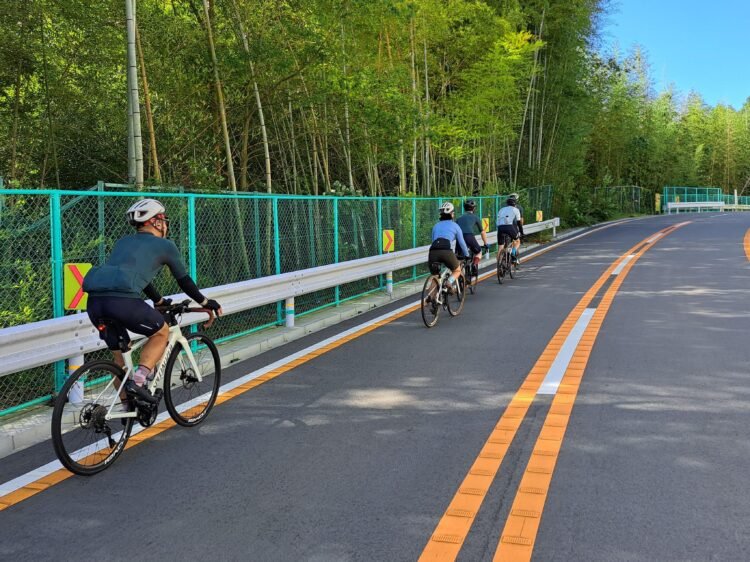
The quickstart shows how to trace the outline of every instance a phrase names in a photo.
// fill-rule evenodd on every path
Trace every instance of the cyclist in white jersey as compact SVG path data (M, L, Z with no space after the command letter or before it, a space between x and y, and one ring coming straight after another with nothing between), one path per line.
M523 219L517 205L515 198L509 197L505 207L501 208L497 215L496 221L498 237L498 256L500 256L505 246L501 244L503 234L507 234L513 242L513 249L512 256L515 263L520 265L519 247L520 249L520 238L523 234Z

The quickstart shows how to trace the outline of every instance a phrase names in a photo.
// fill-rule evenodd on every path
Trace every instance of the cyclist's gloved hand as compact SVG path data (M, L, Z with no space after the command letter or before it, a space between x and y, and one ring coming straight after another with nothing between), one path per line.
M489 251L489 247L488 245L484 245L482 246L482 250L484 253L488 253Z
M213 311L220 315L222 311L220 303L213 299L208 299L202 303L203 307Z
M171 305L172 303L172 299L164 297L157 303L156 302L156 306L163 307L167 307Z

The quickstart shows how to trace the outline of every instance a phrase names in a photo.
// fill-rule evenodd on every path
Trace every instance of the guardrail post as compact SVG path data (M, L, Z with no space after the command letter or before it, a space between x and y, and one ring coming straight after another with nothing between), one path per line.
M554 222L553 223L553 228L552 226L553 234L553 238L557 237L556 236L556 226Z
M52 193L50 196L50 228L51 250L51 264L53 303L53 317L57 318L64 316L63 287L63 258L61 214L61 198L59 193ZM54 386L56 392L60 390L65 380L65 361L57 361L54 367Z
M274 243L275 265L275 272L277 276L281 271L280 260L280 240L278 218L278 198L273 196L272 203L273 221ZM281 301L277 301L277 323L281 325L282 317L282 306Z
M334 241L334 263L339 263L339 205L338 207L339 198L334 196L333 203L333 217L334 235L333 233ZM340 302L340 287L338 284L334 290L335 296L335 305L338 306Z
M84 388L82 383L78 380L72 387L69 393L69 399L71 403L79 403L83 401L84 393ZM74 372L84 364L85 360L84 355L79 355L68 359L68 376L73 375Z
M295 325L295 301L294 297L290 297L285 300L285 326L288 328L293 328Z
M390 271L386 273L386 291L389 296L392 296L393 292L393 273L394 272Z

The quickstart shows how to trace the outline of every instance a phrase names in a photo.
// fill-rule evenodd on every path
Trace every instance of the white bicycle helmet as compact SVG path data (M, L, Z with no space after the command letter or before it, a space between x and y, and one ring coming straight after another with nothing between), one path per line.
M450 202L446 202L441 205L440 210L441 214L449 215L450 214L454 212L454 205Z
M166 212L165 207L158 201L154 199L143 199L138 201L129 208L126 213L128 220L131 225L135 225L144 223L157 216Z

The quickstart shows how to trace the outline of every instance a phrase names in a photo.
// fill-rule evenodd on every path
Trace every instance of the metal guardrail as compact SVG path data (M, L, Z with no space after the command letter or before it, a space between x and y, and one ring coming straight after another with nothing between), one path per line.
M429 245L411 249L244 281L210 288L203 291L207 296L220 301L226 315L289 299L324 289L418 265L425 261ZM73 315L21 325L0 330L0 376L6 375L103 349L104 345L85 313ZM523 227L525 234L531 234L553 229L553 235L560 224L559 217ZM181 325L186 326L198 323L207 319L201 314L188 314L183 317ZM490 244L496 244L497 233L493 232L486 235ZM172 297L178 299L187 298L180 293Z
M678 213L683 210L697 209L699 213L703 210L712 210L725 211L725 203L722 201L704 201L700 202L667 202L667 213L670 214L674 210Z

